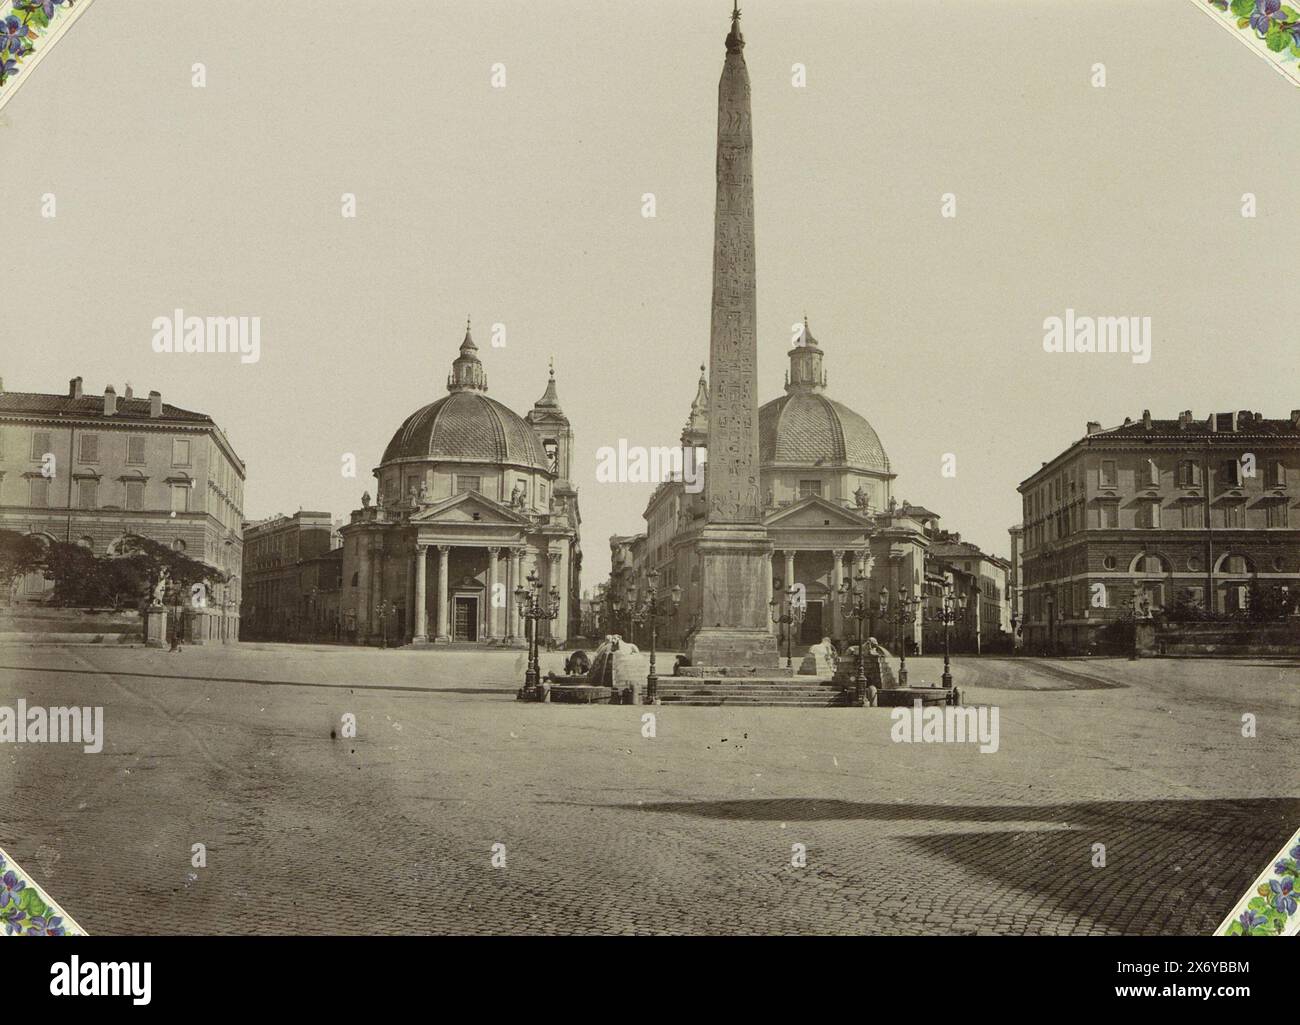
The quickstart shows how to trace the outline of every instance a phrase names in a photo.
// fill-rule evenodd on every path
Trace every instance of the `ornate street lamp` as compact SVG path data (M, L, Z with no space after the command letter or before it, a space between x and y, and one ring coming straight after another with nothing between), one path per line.
M389 615L395 611L396 605L386 600L382 600L376 605L376 610L380 618L381 628L381 637L382 647L386 649L388 647L387 636L387 623Z
M951 582L945 582L941 599L941 604L939 610L927 610L927 618L933 622L942 622L944 627L944 667L941 679L943 688L952 689L952 678L950 670L950 628L953 623L963 620L967 609L967 598L964 594L956 596Z
M783 597L780 602L774 599L769 601L771 619L774 624L784 626L787 663L787 669L792 669L792 635L796 626L801 626L806 613L806 607L795 602L795 597L799 592L793 583L783 591Z
M892 621L897 628L895 632L899 645L899 688L907 687L908 676L906 666L906 640L903 634L903 627L910 625L915 621L917 607L922 603L923 599L910 597L906 588L900 585L892 610L889 604L887 588L882 587L880 594L880 608L882 618Z
M625 604L627 612L628 639L630 643L636 644L635 628L637 620L637 614L639 598L638 588L633 584L629 584L626 590L625 599Z
M852 584L848 579L842 582L839 591L842 615L856 620L857 653L854 677L854 702L859 708L864 705L866 695L864 622L873 616L874 610L867 591L868 577L859 571L854 577Z
M540 681L538 642L538 623L542 620L552 620L558 617L560 609L560 596L557 588L553 586L548 595L542 590L539 578L534 570L527 577L527 589L521 583L514 593L520 617L528 624L529 644L529 657L524 687L517 694L518 700L540 700L543 693Z
M680 586L674 586L669 593L670 602L665 605L658 593L658 581L661 573L656 569L651 569L647 575L648 585L648 597L636 617L642 621L648 620L650 628L650 654L649 671L647 677L646 704L655 704L657 697L656 649L657 643L657 626L659 618L674 615L680 606L682 594Z

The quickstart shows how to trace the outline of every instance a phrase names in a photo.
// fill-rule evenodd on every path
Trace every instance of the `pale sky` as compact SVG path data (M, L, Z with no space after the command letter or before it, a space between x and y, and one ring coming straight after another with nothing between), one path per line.
M355 507L388 440L408 413L439 397L470 314L495 397L523 414L544 389L548 356L555 355L561 402L575 427L586 589L608 575L608 535L638 532L650 486L597 484L595 451L602 445L675 443L708 350L716 94L729 0L478 0L169 4L97 0L0 115L7 257L0 371L8 390L61 392L76 374L93 393L125 384L216 418L247 465L246 518L320 508L340 517ZM1300 92L1185 0L1086 3L749 0L743 22L754 97L760 398L780 395L791 325L806 313L826 352L831 394L872 421L899 476L894 494L940 512L944 525L996 554L1008 554L1007 528L1021 519L1016 484L1082 434L1086 421L1246 408L1279 418L1298 406L1295 290L1286 272L1300 254ZM246 366L230 355L155 355L150 323L178 306L190 314L261 316L262 360ZM1153 360L1138 367L1125 356L1043 353L1043 320L1070 307L1085 315L1153 317ZM358 218L340 217L342 193L357 194ZM1241 217L1242 193L1258 195L1259 217ZM487 344L492 323L507 325L506 348ZM944 192L957 194L957 218L939 216ZM339 474L348 451L362 468L354 481ZM39 216L45 192L57 196L57 218ZM644 192L656 194L657 218L641 217ZM206 64L207 88L191 86L193 63ZM791 85L793 63L807 65L807 88ZM946 452L957 455L956 478L939 473ZM1095 62L1106 64L1106 88L1090 85ZM491 87L494 63L506 65L506 88Z

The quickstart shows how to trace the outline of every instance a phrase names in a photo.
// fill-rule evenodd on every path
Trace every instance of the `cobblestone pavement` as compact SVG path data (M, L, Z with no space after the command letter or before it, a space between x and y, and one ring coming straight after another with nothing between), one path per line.
M657 708L656 737L642 737L642 707L523 705L512 700L524 667L517 653L413 652L265 645L183 651L0 645L0 705L103 705L107 737L101 755L70 745L0 745L0 842L92 933L992 933L1005 934L1210 933L1300 820L1295 733L1300 710L1300 664L1266 660L957 660L953 671L968 700L999 707L1000 749L983 755L972 745L893 743L887 709ZM936 659L909 659L912 682L939 677ZM338 736L345 712L358 718L356 739ZM207 846L207 868L190 868L194 843ZM1257 715L1257 738L1242 738L1242 714ZM807 845L807 867L791 865L793 844ZM1093 844L1105 844L1106 867L1093 868ZM494 844L505 844L505 867L492 867Z

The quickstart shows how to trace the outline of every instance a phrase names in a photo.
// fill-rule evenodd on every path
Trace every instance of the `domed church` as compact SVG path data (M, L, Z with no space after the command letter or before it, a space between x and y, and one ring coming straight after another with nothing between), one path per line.
M542 621L538 638L563 642L576 627L581 559L578 498L572 483L573 432L559 402L553 366L542 396L523 417L488 395L487 375L469 326L447 380L447 395L411 413L394 432L374 473L375 497L365 494L344 528L342 612L346 634L357 643L422 644L455 642L524 646L526 634L512 592L535 572L548 593L553 586L561 596L559 616L552 622Z
M805 320L798 342L789 350L785 392L758 409L761 521L773 546L770 596L796 582L805 586L807 608L796 643L813 643L824 636L845 637L855 626L845 622L834 596L843 582L862 570L867 551L873 556L872 594L882 586L919 591L924 575L925 526L913 507L899 507L891 493L895 475L877 433L865 417L826 394L829 379L824 366L824 351ZM643 557L632 552L640 537L612 537L612 588L623 603L628 588L643 588L644 569L660 570L659 588L682 587L682 607L663 628L664 646L683 645L686 636L700 625L700 570L696 542L706 518L705 493L693 494L678 480L659 485L646 507ZM707 379L703 372L680 440L684 447L707 447L709 404Z

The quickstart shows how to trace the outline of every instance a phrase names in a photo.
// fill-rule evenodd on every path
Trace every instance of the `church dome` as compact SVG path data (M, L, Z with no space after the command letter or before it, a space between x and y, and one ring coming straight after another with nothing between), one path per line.
M843 404L818 393L796 391L766 403L759 410L761 464L795 464L829 466L845 466L859 469L889 472L889 463L878 435L866 419Z
M405 458L438 461L451 461L519 465L545 471L548 467L547 457L537 437L521 417L499 402L476 391L459 391L448 395L416 411L398 429L384 452L382 463Z
M763 405L759 411L760 460L763 465L778 464L829 467L836 466L889 473L889 462L877 433L866 419L848 407L824 394L827 379L823 366L823 352L817 339L812 336L805 317L802 335L789 353L790 362L785 395Z
M448 395L418 410L406 419L394 435L384 452L382 463L400 459L505 464L548 471L548 458L538 437L523 419L503 404L486 396L487 378L467 324L466 335L447 381Z

